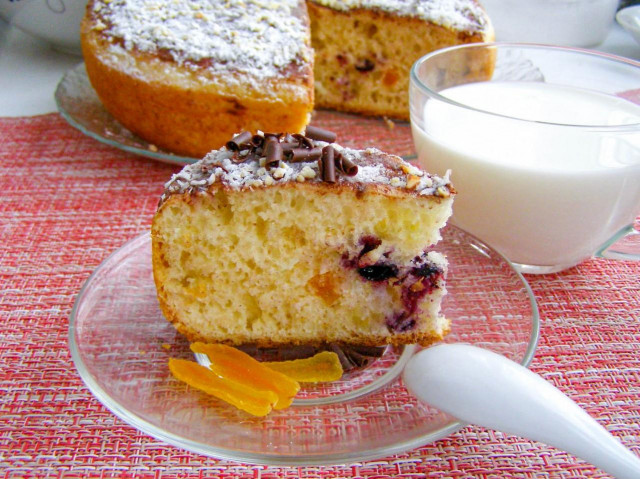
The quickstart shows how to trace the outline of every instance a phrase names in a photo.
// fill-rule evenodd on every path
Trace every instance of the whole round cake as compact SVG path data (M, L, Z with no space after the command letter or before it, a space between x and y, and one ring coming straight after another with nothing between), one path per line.
M243 129L272 129L278 131L301 131L308 122L313 105L313 53L311 49L308 16L303 0L89 0L82 28L82 47L88 76L106 110L128 129L155 145L172 152L199 158L214 148L222 146L228 137Z
M309 121L314 106L403 119L409 119L408 98L409 71L413 62L430 51L455 44L494 40L491 22L477 0L307 0L138 0L89 0L81 32L83 53L89 78L105 108L127 128L152 144L175 153L200 158L213 149L219 148L236 131L251 130L301 132ZM490 70L492 58L470 59L482 74Z
M333 343L371 345L419 343L425 345L441 339L449 330L449 321L440 314L440 302L445 292L446 258L433 249L451 212L454 190L448 179L430 175L399 158L374 149L356 150L339 146L330 133L308 127L305 135L242 133L222 147L173 176L167 184L152 226L152 257L159 302L165 317L192 341L252 344L262 346Z

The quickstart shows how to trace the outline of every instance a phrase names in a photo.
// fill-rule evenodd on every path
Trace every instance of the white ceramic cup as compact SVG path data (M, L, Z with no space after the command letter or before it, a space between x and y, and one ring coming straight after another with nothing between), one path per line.
M0 0L0 17L24 31L49 43L57 49L77 55L81 55L80 40L80 26L86 6L87 0Z
M543 43L567 46L590 47L600 44L606 37L614 20L619 0L482 0L482 4L491 18L498 41Z
M640 62L581 49L537 45L496 43L459 46L436 51L418 60L411 70L410 103L412 130L419 162L428 171L441 175L451 169L453 183L457 190L451 222L478 237L502 253L524 273L548 273L563 270L593 256L639 260L640 254L640 235L632 226L640 210L640 105Z
M637 42L640 43L640 5L634 5L620 10L616 15L616 20L626 31L630 33Z

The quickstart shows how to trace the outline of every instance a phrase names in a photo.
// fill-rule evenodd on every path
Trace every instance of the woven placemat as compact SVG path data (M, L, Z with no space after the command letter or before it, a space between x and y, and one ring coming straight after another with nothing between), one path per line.
M0 478L44 477L59 478L109 477L198 478L210 477L289 478L407 478L578 477L601 478L607 475L573 456L535 442L471 426L442 440L402 454L350 465L294 468L256 466L209 458L170 446L132 428L106 410L84 386L71 360L67 344L69 314L78 291L97 265L126 241L148 230L164 183L179 168L124 153L86 137L66 124L56 113L37 117L0 119L0 374ZM531 367L577 402L636 453L640 455L640 264L631 262L592 260L560 274L527 277L539 303L542 322L540 343ZM401 155L412 154L409 125L367 120L354 121L351 116L319 112L316 121L340 131L343 143L358 146L379 146Z

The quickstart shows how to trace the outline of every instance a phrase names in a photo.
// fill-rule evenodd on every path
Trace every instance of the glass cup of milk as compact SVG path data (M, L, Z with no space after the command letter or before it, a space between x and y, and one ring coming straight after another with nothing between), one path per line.
M525 273L549 273L563 270L594 256L634 260L640 260L640 233L633 226L640 212L640 62L581 49L528 44L495 43L465 45L438 50L419 59L411 69L410 92L411 125L419 163L428 171L442 175L451 170L452 181L457 191L451 222L495 248Z

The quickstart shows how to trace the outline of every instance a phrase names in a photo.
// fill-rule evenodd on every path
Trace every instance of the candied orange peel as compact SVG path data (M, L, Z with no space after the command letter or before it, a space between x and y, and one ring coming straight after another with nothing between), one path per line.
M324 351L308 358L288 361L270 362L261 362L240 350L226 345L196 342L191 344L191 350L195 353L205 354L211 363L208 368L193 361L182 359L169 359L169 369L175 378L193 387L218 398L244 411L256 416L265 416L273 409L283 409L290 406L300 387L299 382L321 382L337 380L344 374L338 356L334 352Z
M227 402L244 411L256 416L265 416L271 411L278 398L275 392L271 391L260 390L222 378L209 369L193 361L171 358L169 362L169 368L174 377L193 387Z
M330 351L322 351L309 358L298 359L294 360L262 363L270 368L283 374L299 382L326 382L335 381L341 378L343 374L343 369L337 354Z
M211 363L209 367L216 374L222 378L255 389L274 392L277 396L277 400L272 407L277 410L290 406L300 387L297 381L279 372L272 369L240 350L223 344L210 344L198 342L191 344L191 351L206 354Z

